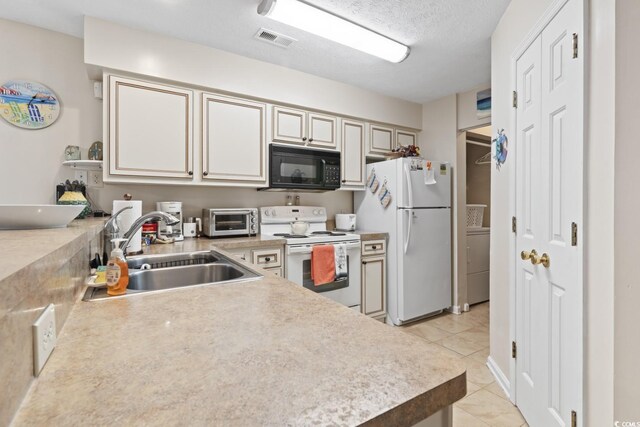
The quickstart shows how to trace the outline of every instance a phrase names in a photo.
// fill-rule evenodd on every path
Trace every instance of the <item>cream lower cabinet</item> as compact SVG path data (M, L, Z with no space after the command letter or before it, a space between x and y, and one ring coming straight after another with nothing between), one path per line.
M226 249L222 246L223 250L244 261L248 262L274 274L277 276L284 277L284 268L283 251L282 247L258 247L252 248Z
M337 117L319 113L278 106L273 106L272 113L272 141L312 147L332 149L337 149L338 145L337 140Z
M193 175L192 99L193 91L172 86L113 76L109 76L109 90L108 109L109 113L108 158L109 165L105 170L105 180L109 181L110 176L146 177L151 178L178 178L191 179Z
M362 282L361 301L361 312L380 321L384 322L386 318L386 258L385 241L362 241L362 259L361 278Z
M266 105L260 102L208 93L204 93L202 99L203 123L203 152L202 179L224 185L235 185L259 187L265 186L267 182L266 165Z
M344 119L340 120L341 138L341 164L341 189L350 190L364 190L366 177L365 154L365 123L357 121Z

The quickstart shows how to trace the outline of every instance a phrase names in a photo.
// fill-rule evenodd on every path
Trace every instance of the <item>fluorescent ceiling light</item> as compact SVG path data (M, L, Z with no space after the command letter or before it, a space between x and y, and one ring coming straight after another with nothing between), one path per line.
M395 63L403 61L410 53L409 47L342 18L298 0L263 0L258 7L259 14L319 36Z

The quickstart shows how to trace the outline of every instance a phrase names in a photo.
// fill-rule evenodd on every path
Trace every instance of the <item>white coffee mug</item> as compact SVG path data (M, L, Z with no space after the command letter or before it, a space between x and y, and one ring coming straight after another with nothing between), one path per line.
M197 224L195 223L183 223L183 233L184 237L196 237L197 233Z

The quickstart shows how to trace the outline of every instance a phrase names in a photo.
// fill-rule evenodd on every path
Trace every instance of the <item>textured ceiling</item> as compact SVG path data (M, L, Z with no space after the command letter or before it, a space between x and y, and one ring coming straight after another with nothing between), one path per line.
M393 64L279 23L258 15L256 10L259 0L92 0L0 0L0 17L30 24L81 37L83 33L83 15L88 15L139 29L157 32L354 85L389 95L417 102L424 102L457 92L465 91L490 80L490 36L510 0L307 0L309 2L411 46L411 55L401 64ZM286 50L257 40L252 37L261 26L292 37L299 40Z

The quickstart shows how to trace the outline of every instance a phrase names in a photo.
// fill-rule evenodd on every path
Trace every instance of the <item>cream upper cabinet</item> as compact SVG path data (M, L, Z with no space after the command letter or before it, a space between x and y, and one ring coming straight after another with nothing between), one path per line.
M341 188L349 190L357 190L364 189L365 181L365 150L365 123L346 119L342 119L340 122L342 144L341 145L341 171L342 175L341 180Z
M335 149L337 148L337 117L318 113L308 112L308 144L306 145L317 147Z
M394 133L394 128L378 124L370 123L368 127L369 129L367 155L380 157L389 154L395 148Z
M412 131L401 129L396 129L396 146L402 146L417 145L418 140L417 137L417 133Z
M280 142L302 144L306 143L307 139L306 124L307 120L305 111L294 109L274 106L273 110L272 137L273 141Z
M208 93L204 93L202 99L203 125L203 155L202 176L203 180L214 181L221 184L255 186L264 186L266 182L266 105L260 102Z
M159 178L192 178L193 172L192 103L193 91L176 87L113 76L109 76L109 153L108 157L109 163L108 171L110 175Z
M337 149L337 117L328 115L290 108L277 106L273 106L272 117L272 141L313 147Z

